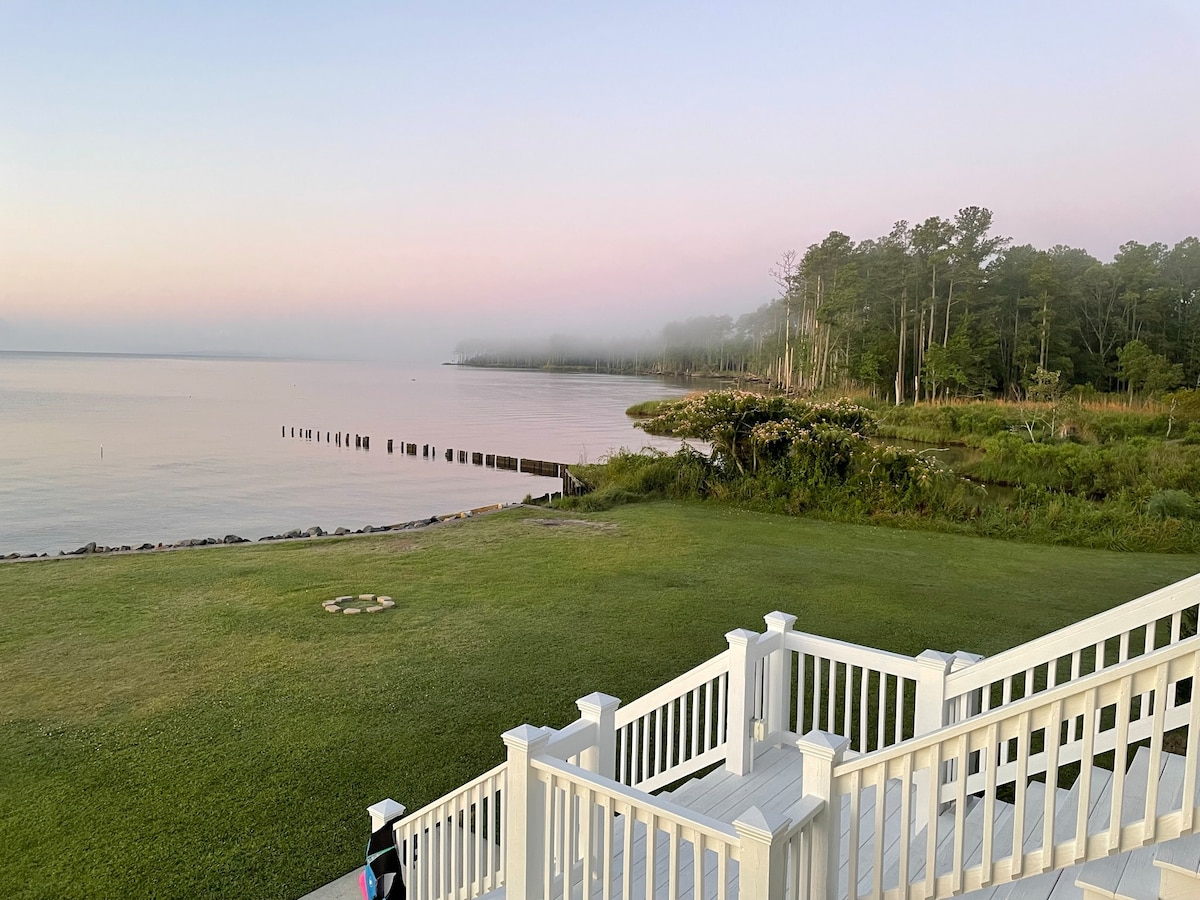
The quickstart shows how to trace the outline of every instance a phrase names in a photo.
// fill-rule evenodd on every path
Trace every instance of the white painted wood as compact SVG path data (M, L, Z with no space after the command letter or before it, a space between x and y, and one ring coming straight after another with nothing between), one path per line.
M755 650L759 635L743 628L725 634L729 647L728 729L725 766L732 774L743 775L748 773L752 764L753 750L750 723L753 713L755 689L754 678L757 661Z
M810 878L812 900L838 900L839 846L841 803L839 794L835 792L835 771L849 743L846 738L815 731L807 734L797 743L802 755L803 774L802 778L806 794L823 802L823 809L812 822L812 854Z

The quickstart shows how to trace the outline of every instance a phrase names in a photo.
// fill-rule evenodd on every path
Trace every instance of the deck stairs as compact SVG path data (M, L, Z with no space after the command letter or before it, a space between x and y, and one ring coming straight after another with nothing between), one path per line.
M727 651L629 704L598 693L579 700L580 719L561 729L524 725L505 733L506 762L411 815L377 815L375 826L393 829L409 900L943 900L1200 900L1200 704L1191 698L1200 673L1200 575L991 658L929 651L911 658L798 632L790 614L769 614L765 632L731 631Z

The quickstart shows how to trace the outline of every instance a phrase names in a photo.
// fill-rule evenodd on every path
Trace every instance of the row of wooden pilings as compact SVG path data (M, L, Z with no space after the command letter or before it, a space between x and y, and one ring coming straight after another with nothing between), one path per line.
M456 459L461 464L468 464L540 476L562 479L564 496L578 496L588 492L587 486L570 472L567 464L549 461L461 450L444 449L444 459L451 462ZM418 456L418 444L399 441L389 438L386 444L386 453L393 453L398 448L401 453L411 456ZM351 447L351 433L324 431L324 442L340 446ZM318 430L290 427L290 436L310 440L321 441L322 432ZM370 436L353 434L354 448L370 450ZM420 455L424 458L436 458L437 449L429 444L421 444ZM289 426L281 426L281 437L289 437Z

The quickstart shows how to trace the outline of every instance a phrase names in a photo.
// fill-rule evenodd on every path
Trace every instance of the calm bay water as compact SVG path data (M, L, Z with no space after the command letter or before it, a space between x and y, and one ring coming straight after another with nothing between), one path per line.
M673 450L679 442L654 438L632 428L623 409L640 400L687 393L687 386L648 378L471 369L449 366L412 369L380 363L133 357L0 353L0 553L69 551L89 541L120 545L237 534L252 539L294 528L382 525L560 490L560 481L445 462L441 451L448 448L575 463L596 460L614 448L652 446ZM385 452L387 438L437 447L436 460ZM329 445L324 433L338 431L370 435L371 451ZM279 436L281 427L312 428L314 441Z

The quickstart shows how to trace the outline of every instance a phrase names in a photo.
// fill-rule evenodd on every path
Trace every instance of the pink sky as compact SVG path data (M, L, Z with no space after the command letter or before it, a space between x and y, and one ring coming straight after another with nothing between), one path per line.
M405 5L352 4L336 13L298 3L277 15L267 6L214 5L148 12L141 7L8 5L0 14L0 349L330 351L405 345L444 358L457 338L495 328L524 333L596 329L637 334L688 314L745 313L774 295L768 269L783 250L808 246L835 228L859 240L885 233L895 219L917 220L977 204L994 210L997 231L1036 245L1073 244L1106 259L1126 240L1173 242L1200 231L1200 19L1190 4L1069 2L970 9L937 5L901 11L882 3L808 13L789 3L748 11L667 3L638 6L464 5L455 17Z

